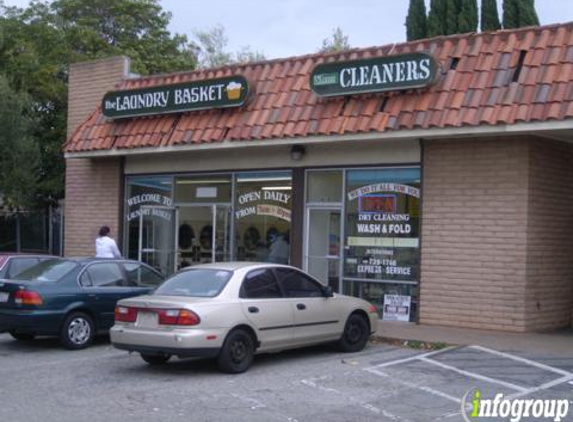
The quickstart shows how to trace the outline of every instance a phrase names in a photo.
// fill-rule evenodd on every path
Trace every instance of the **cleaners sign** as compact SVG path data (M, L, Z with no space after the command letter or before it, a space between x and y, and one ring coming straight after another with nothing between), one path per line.
M315 67L311 74L310 87L318 96L330 96L356 94L418 88L426 87L431 84L435 79L438 67L436 62L430 55L423 53L408 54L344 62L324 63Z
M249 89L247 81L243 76L236 76L155 87L111 92L106 93L102 101L102 111L105 116L111 118L120 118L207 109L218 108L239 107L245 103L249 93Z

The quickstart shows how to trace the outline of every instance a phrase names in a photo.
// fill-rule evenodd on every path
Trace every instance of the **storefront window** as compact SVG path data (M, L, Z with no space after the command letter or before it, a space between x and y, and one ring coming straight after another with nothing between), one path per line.
M174 202L178 204L207 203L231 203L231 175L222 175L189 176L179 177L175 178L175 187Z
M158 226L168 225L170 227L172 223L172 214L166 210L172 206L172 177L135 177L127 179L125 208L126 212L126 240L127 250L123 254L130 259L138 259L139 249L139 231L140 217L143 213L145 218L143 233L144 247L151 242L167 243L169 239L163 239L163 230L158 230ZM150 257L151 266L154 260ZM161 265L157 263L156 267Z
M309 171L307 174L307 203L338 203L342 202L342 184L343 174L341 170L318 170L316 171Z
M226 261L231 260L230 237L231 228L230 207L232 192L232 176L228 174L185 176L175 178L175 202L178 208L177 268L203 263Z
M420 173L417 169L384 169L350 170L346 172L345 213L345 243L343 275L346 290L370 300L382 310L385 295L408 296L407 300L411 301L408 311L410 321L414 318L413 310L417 295L417 285L420 275L419 229L420 189Z
M235 179L234 216L236 237L235 244L235 255L237 260L271 262L287 264L290 260L290 239L292 188L292 177L290 172L266 172L264 173L238 173Z

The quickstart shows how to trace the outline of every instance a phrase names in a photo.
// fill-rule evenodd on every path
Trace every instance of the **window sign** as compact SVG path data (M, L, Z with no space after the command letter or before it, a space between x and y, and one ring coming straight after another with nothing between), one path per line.
M411 296L407 296L392 294L384 294L383 315L383 320L388 321L393 321L410 322Z
M141 215L152 220L161 221L164 223L171 223L173 218L173 213L164 208L172 206L172 177L149 177L135 177L127 179L125 206L125 211L127 246L127 252L123 254L132 259L137 259L138 253L139 224ZM143 233L147 236L152 233L152 228L146 226ZM142 208L142 205L151 206L156 205L158 208L148 207Z
M235 181L235 191L233 216L235 221L236 239L236 257L240 260L271 262L287 264L290 258L290 234L292 191L292 177L290 172L269 172L267 173L245 173L237 174Z
M345 247L344 260L344 277L357 280L388 282L417 282L419 278L419 169L384 169L347 171Z

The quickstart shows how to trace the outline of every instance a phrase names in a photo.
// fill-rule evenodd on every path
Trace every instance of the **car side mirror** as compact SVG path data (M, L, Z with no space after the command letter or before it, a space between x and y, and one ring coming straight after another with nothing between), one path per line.
M323 295L328 298L328 297L332 297L334 296L332 287L330 286L323 286Z

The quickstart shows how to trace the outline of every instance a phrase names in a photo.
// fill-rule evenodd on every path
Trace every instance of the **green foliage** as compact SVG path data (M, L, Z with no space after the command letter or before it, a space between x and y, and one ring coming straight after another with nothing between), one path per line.
M516 28L535 25L539 25L539 19L535 9L534 0L503 0L503 27L507 29Z
M197 50L198 54L199 67L204 68L211 68L238 63L243 63L264 60L265 56L261 52L252 51L250 47L243 47L239 52L235 53L227 51L228 40L223 26L218 25L207 31L200 31L194 32L198 42Z
M348 41L348 36L344 34L344 33L340 27L338 27L333 30L332 36L323 40L322 45L319 51L324 53L344 51L350 49L351 47Z
M517 0L503 0L503 27L506 29L515 28L519 27L519 8Z
M476 32L478 27L478 7L477 0L461 0L461 7L460 12L458 16L458 32L461 33Z
M518 0L519 8L519 27L531 26L535 26L540 24L539 19L537 13L535 9L534 0Z
M0 172L0 191L2 195L2 207L11 211L16 211L33 207L36 203L38 172L39 152L38 145L30 135L30 128L32 123L26 113L29 108L26 97L12 89L8 80L4 77L0 76L0 121Z
M194 46L183 36L170 34L167 29L171 15L162 11L158 0L55 0L50 3L35 1L26 8L4 7L0 1L0 69L14 90L26 94L29 99L26 113L33 122L30 135L38 147L40 156L35 175L37 180L37 206L52 203L63 196L64 162L60 148L66 137L67 95L68 67L70 63L124 54L131 57L133 70L142 74L193 69L195 65Z
M406 25L407 39L409 41L427 38L427 21L425 1L423 0L410 0L408 12L405 25Z
M446 0L431 0L430 4L430 8L428 16L428 36L432 37L446 34L446 19L447 13L446 4Z
M449 35L458 33L458 21L460 0L445 0L445 31L444 35Z
M482 32L486 32L499 30L501 27L497 5L497 0L482 0L481 7L481 21L480 28Z

